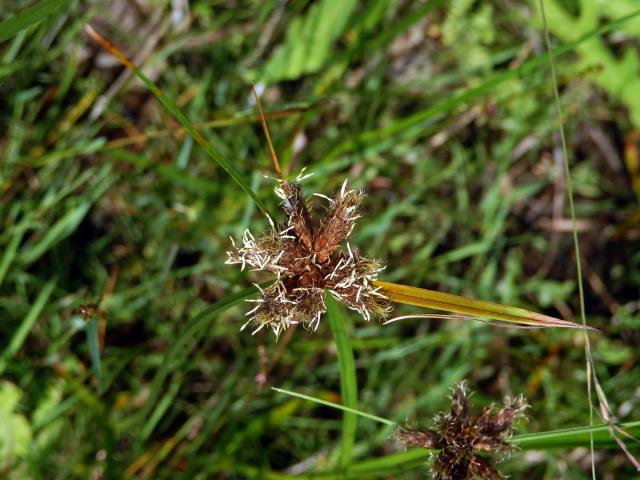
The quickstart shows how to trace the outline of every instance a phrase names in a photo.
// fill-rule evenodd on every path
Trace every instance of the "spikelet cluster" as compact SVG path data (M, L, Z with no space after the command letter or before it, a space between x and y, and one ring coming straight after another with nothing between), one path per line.
M523 417L528 405L523 396L505 399L503 407L497 409L493 406L486 407L478 413L472 410L469 401L469 394L466 381L453 387L451 399L452 404L449 412L440 414L434 419L432 428L424 431L418 430L400 429L396 434L397 438L408 447L419 447L438 450L434 455L432 465L433 479L438 480L458 479L463 480L482 479L497 480L505 478L487 459L477 453L496 453L513 451L514 447L507 440L513 432L513 423Z
M308 328L316 330L326 309L323 292L329 291L336 299L368 320L373 316L385 316L391 308L389 302L372 283L384 267L377 261L363 257L354 252L347 241L345 250L341 248L352 232L359 215L358 210L364 198L363 192L348 189L346 180L338 193L331 198L316 194L328 202L327 213L318 224L314 223L298 183L280 181L274 192L282 199L281 205L285 215L284 225L278 225L270 219L271 229L257 238L247 230L242 237L242 245L233 244L232 250L228 251L227 264L240 264L243 270L248 267L253 270L268 272L276 275L276 282L261 291L260 299L248 300L256 304L247 314L249 318L242 328L251 325L254 333L265 327L271 328L277 336L292 324L301 324Z

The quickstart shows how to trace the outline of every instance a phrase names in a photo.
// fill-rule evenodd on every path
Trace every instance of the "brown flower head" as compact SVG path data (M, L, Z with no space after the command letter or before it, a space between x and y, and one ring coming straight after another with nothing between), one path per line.
M397 438L408 447L419 447L438 450L435 454L432 466L433 478L437 480L454 479L458 480L485 479L496 480L504 478L501 473L492 466L487 459L480 456L477 452L493 453L513 451L514 447L507 441L513 430L513 422L522 417L528 405L523 396L505 399L503 407L497 410L494 406L485 407L478 413L471 410L466 382L461 382L452 389L452 406L450 412L439 414L434 420L432 429L426 431L402 429L395 433Z
M348 189L346 180L339 193L332 198L317 194L329 202L328 211L318 225L312 219L299 185L281 180L274 191L282 200L282 208L286 217L284 225L276 225L270 218L271 230L256 239L248 230L244 233L242 246L236 246L228 253L227 264L241 264L243 269L248 266L255 270L273 273L277 276L276 282L261 291L261 298L249 301L258 304L246 314L250 317L242 328L252 324L255 333L268 325L277 335L291 325L300 323L309 328L316 329L326 308L324 301L324 291L328 290L335 298L353 310L357 311L368 321L372 315L384 316L389 310L389 302L371 283L383 268L379 262L360 256L352 250L347 242L345 251L340 248L350 235L359 216L358 209L364 198L363 192Z

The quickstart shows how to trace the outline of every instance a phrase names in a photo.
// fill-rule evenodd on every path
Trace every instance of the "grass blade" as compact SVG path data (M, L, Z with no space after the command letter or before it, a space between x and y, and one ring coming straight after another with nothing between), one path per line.
M76 230L87 214L92 206L92 202L89 201L78 204L66 212L62 218L61 218L47 230L42 239L35 244L32 248L22 255L22 265L30 265L44 255L49 250L63 239L69 236Z
M94 316L85 325L87 340L92 366L96 380L99 391L101 389L102 379L102 373L98 324L98 319Z
M1 285L8 270L15 257L26 230L26 222L22 222L14 231L9 244L6 248L0 260L0 285Z
M327 308L327 314L331 330L336 344L340 373L341 394L343 405L348 408L353 410L357 409L357 383L355 371L355 364L351 344L346 331L344 317L336 301L330 293L326 291L325 296ZM351 462L352 452L355 438L357 423L357 417L354 412L345 410L343 416L342 447L341 466L346 468Z
M0 43L12 37L22 30L37 22L50 17L56 13L68 4L70 0L47 0L26 9L10 18L0 23Z
M584 326L549 316L526 310L521 308L494 303L431 290L380 281L373 282L377 287L381 287L380 292L395 302L440 310L503 322L534 327L553 327L596 330L591 327Z
M393 478L401 472L414 468L420 468L424 469L426 460L431 452L421 448L413 448L377 458L368 459L354 464L348 469L347 478Z
M610 424L603 424L599 425L586 426L514 436L510 442L516 445L522 450L561 448L588 447L591 443L591 435L595 446L602 448L615 446L616 442L611 434ZM640 435L640 421L636 421L616 425L628 433L635 436Z
M263 213L267 214L266 209L262 203L241 176L223 155L214 148L211 144L169 97L164 94L159 87L143 74L141 70L134 65L127 57L103 37L94 30L90 25L86 25L85 30L92 38L113 55L128 69L138 78L142 81L147 88L162 104L183 126L196 142L198 142L208 155L222 167L256 204Z
M121 148L130 145L145 142L151 139L173 136L181 139L187 129L183 128L178 128L151 130L138 134L114 139L105 144L103 149L108 150ZM203 122L193 124L194 128L199 130L208 129L216 129L260 121L259 117L256 113L243 112L224 118L218 118ZM264 113L266 119L270 120L286 118L292 115L304 113L317 107L317 103L305 103L282 108L282 109Z
M390 420L367 413L362 411L332 402L285 389L272 387L272 390L305 400L317 403L360 416L390 426L394 426L397 424Z
M19 350L25 341L35 322L39 317L47 302L56 284L56 279L51 279L41 290L33 305L14 334L8 346L0 358L0 375L5 371L8 362Z

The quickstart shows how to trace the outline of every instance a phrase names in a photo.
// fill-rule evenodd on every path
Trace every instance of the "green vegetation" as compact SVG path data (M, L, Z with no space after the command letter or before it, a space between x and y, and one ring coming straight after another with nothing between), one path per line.
M0 12L0 477L12 479L135 478L428 478L427 451L403 448L391 437L397 425L427 426L436 413L449 408L450 387L467 378L478 405L500 402L505 395L525 394L531 407L513 442L521 448L499 467L513 478L590 478L589 431L594 433L597 472L632 479L636 471L597 416L590 429L582 330L497 328L487 323L436 319L408 319L388 324L368 323L327 296L327 312L316 333L293 327L276 339L266 328L254 336L240 330L258 285L270 278L226 265L226 252L245 230L264 231L269 225L262 209L281 222L272 164L251 94L251 82L258 86L280 162L292 181L306 166L305 192L333 193L345 179L368 194L350 244L353 248L388 265L381 280L505 304L579 322L578 284L553 92L537 0L515 4L487 1L343 2L292 0L288 2L158 1L149 4L111 0L104 6L76 0L16 1ZM640 254L640 186L638 81L640 12L634 2L545 1L567 137L584 276L587 322L601 331L590 335L597 374L615 416L631 434L639 434ZM141 70L130 72L86 32L88 22ZM397 316L422 311L406 305L396 307ZM626 442L637 457L638 443Z

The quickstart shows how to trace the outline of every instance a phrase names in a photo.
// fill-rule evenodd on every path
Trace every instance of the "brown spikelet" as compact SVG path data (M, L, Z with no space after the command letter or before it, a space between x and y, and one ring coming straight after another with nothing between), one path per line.
M523 396L519 396L513 399L507 398L501 408L497 410L492 406L486 407L478 414L471 409L468 390L466 382L461 382L453 388L451 399L451 411L436 416L431 429L423 431L417 430L401 430L395 435L406 447L419 447L438 450L431 466L434 480L464 480L481 479L498 480L505 477L485 458L481 457L478 452L497 453L511 451L514 447L507 441L513 430L513 423L522 417L528 406Z
M243 328L250 324L256 332L267 326L277 335L290 325L301 323L307 328L316 329L326 309L323 296L325 289L349 308L358 312L367 320L373 316L385 316L390 308L389 300L373 284L383 267L378 261L363 257L354 252L347 242L346 251L340 247L349 237L359 216L358 209L364 197L361 192L349 190L345 181L339 193L332 198L321 196L330 202L325 216L316 227L307 207L307 200L303 196L299 185L281 180L275 190L281 200L286 222L280 226L272 222L272 229L256 239L248 230L244 233L242 245L229 251L227 263L248 266L253 270L269 272L277 276L277 282L262 292L261 298L252 302L258 303L248 314L250 318Z
M340 194L330 201L330 207L324 219L321 224L319 231L314 243L314 250L316 254L316 259L319 263L323 263L328 260L339 245L350 235L359 216L357 213L359 205L363 202L364 196L361 192L345 190L347 185L345 180L342 186Z
M395 433L394 436L407 447L418 447L428 449L437 449L441 448L440 440L436 433L429 431L412 430L403 428L399 428Z
M281 186L276 189L276 193L283 199L282 206L287 218L287 226L292 228L298 242L309 250L313 249L314 235L314 228L299 185L287 182L281 182Z

